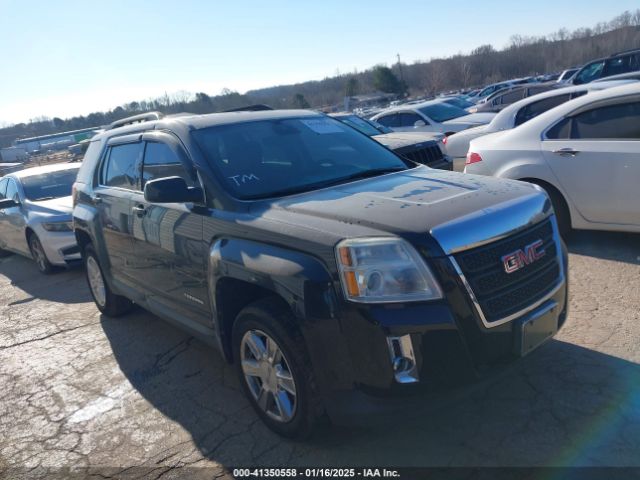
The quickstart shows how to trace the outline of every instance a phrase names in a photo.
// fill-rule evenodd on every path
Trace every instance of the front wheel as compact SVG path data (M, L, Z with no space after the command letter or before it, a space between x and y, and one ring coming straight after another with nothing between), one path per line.
M91 245L87 245L84 250L84 262L86 275L91 294L98 309L106 315L114 317L120 316L127 312L132 307L132 302L125 297L113 293L105 280L104 274L98 258L95 251Z
M274 299L263 299L241 310L234 324L232 339L233 343L234 359L241 384L254 409L268 427L278 434L293 438L304 438L312 432L323 414L323 409L316 390L316 386L313 373L304 344L304 339L295 327L293 316L286 306Z
M32 233L29 237L29 247L33 258L37 266L39 271L44 274L51 274L54 270L55 267L50 263L47 257L41 242L36 234Z

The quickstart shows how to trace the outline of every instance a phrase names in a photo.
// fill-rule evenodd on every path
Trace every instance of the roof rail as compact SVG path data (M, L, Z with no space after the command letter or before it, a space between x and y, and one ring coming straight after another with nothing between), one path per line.
M631 49L618 52L611 54L610 57L614 57L619 55L628 54L626 53L640 52L640 48L636 48L638 47Z
M161 112L149 112L124 118L113 122L109 125L108 130L136 123L140 123L162 119L163 115Z

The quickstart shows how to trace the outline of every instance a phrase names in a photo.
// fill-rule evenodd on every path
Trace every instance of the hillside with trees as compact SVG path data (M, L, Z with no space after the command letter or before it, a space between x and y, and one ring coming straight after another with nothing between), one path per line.
M377 65L365 71L340 74L321 80L252 90L243 94L227 89L215 96L201 92L197 93L179 92L154 99L129 102L106 112L97 112L67 119L42 117L0 129L0 147L9 146L15 139L103 125L124 117L148 111L160 111L168 114L181 112L202 113L216 112L258 103L263 103L278 108L327 108L342 104L344 97L379 92L416 96L436 94L445 91L469 88L507 79L558 71L616 52L640 47L640 8L634 12L627 11L608 22L602 22L590 28L581 28L574 31L563 29L545 36L536 37L512 36L506 48L498 49L491 45L482 45L467 54L459 54L445 58L434 58L427 61L417 61L411 64Z

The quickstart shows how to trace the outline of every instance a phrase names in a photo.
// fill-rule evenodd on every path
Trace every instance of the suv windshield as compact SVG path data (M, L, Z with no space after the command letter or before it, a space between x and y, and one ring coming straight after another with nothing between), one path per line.
M367 138L352 128L332 118L315 116L308 117L266 120L217 126L196 130L192 134L209 162L230 192L236 197L242 199L254 199L288 195L408 168L407 163L378 143Z
M34 201L38 201L69 196L71 195L72 186L77 176L78 168L51 172L28 176L21 178L25 196L29 200Z
M422 113L431 119L439 123L458 118L469 114L466 111L453 105L444 102L425 106L418 109Z

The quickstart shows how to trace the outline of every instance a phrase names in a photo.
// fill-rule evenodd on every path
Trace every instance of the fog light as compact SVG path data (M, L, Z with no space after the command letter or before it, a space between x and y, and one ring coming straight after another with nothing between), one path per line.
M418 374L418 370L412 344L411 335L407 334L402 336L387 337L387 341L389 349L391 363L395 380L399 383L415 383L419 381Z

